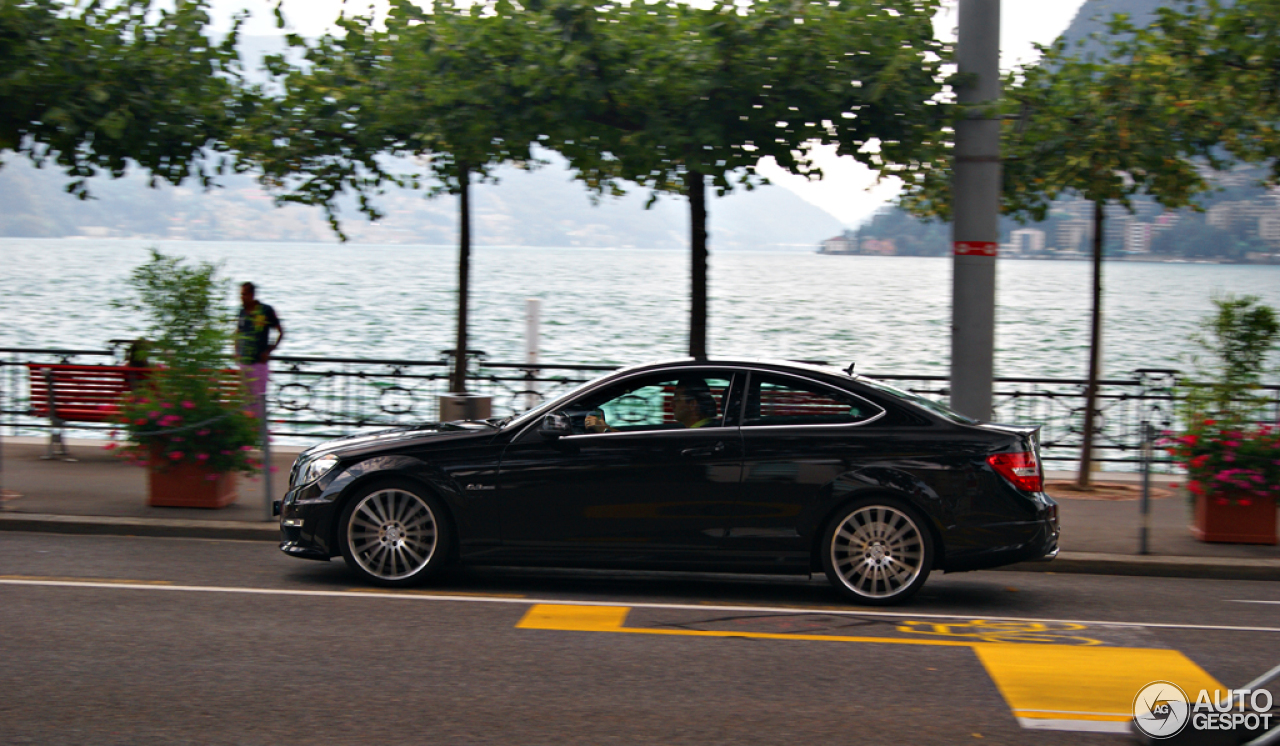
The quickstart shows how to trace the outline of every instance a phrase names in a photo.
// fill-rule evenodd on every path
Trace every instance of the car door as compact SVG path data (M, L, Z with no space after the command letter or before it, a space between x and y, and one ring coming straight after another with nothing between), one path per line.
M890 446L872 424L884 415L884 410L873 402L819 381L785 374L753 371L745 388L742 422L743 450L743 509L731 534L735 549L773 553L781 561L808 562L816 516L828 501L834 480L882 457Z
M742 448L736 421L725 413L725 404L735 396L734 375L726 370L695 369L639 375L583 396L558 411L572 421L572 434L548 439L534 423L507 447L500 466L499 488L504 546L528 561L544 560L609 564L681 563L713 548L726 529L740 488ZM676 398L696 381L706 415L714 406L715 414L698 422L676 420L684 405Z

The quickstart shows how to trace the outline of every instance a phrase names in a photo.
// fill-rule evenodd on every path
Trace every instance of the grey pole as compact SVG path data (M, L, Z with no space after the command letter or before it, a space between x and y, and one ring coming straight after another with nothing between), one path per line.
M983 421L991 420L994 369L995 295L1001 173L999 139L999 120L989 113L973 110L957 125L953 185L953 296L951 362L951 404L957 411ZM958 103L969 105L993 103L1001 97L999 57L1000 0L959 0L957 52L958 73L970 78L956 90Z
M269 424L267 414L267 396L265 392L258 397L258 405L261 416L262 479L264 492L265 518L268 522L274 520L273 492L271 475L272 461L270 443Z

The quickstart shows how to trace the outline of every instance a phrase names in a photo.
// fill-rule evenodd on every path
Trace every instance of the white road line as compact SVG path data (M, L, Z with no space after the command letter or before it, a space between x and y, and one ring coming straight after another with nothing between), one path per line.
M1228 602L1254 604L1261 604L1280 605L1280 600L1230 600Z
M722 611L788 614L824 614L855 617L869 617L899 619L937 619L1079 624L1088 626L1280 633L1280 627L1259 627L1038 618L987 616L882 612L853 609L842 609L729 605L648 603L643 602L493 597L363 590L325 591L206 586L161 585L28 579L0 579L0 585L154 591L339 598L350 599L390 599L526 605L546 604L555 605L627 607L631 608L703 611Z

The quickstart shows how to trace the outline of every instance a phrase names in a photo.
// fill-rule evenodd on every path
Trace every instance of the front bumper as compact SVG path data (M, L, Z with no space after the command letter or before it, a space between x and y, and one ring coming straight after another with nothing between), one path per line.
M275 504L274 509L280 520L281 541L279 547L286 555L306 559L326 561L337 553L328 538L332 523L334 503L318 499L320 491L311 486L290 490L283 499Z

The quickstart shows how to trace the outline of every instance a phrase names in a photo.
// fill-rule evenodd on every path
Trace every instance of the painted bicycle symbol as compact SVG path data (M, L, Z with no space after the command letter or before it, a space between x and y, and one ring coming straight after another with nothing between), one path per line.
M976 620L953 623L942 623L908 620L896 628L903 633L967 638L982 642L1003 643L1069 644L1083 646L1102 645L1102 641L1070 633L1083 631L1088 629L1085 625L1070 623L1053 623Z

